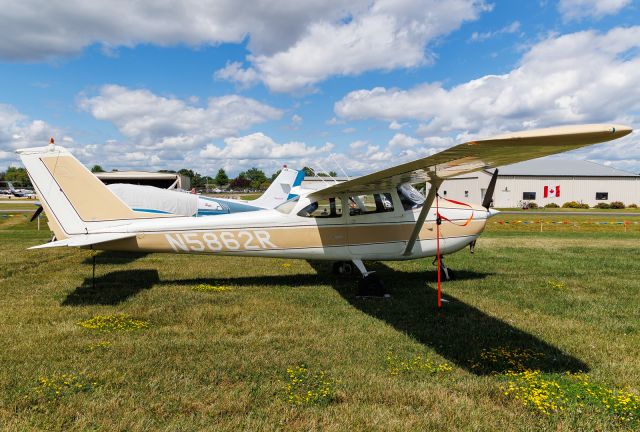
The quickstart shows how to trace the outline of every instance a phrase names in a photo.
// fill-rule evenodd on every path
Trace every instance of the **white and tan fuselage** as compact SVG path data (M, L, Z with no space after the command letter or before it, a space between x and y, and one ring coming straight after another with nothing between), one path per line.
M276 209L219 215L214 217L194 217L135 212L112 193L68 152L58 147L22 150L21 155L49 220L57 241L40 247L75 246L100 250L215 254L336 260L370 259L403 260L436 255L439 236L441 254L455 252L475 240L482 231L490 214L484 207L452 202L440 198L430 210L411 251L405 251L421 210L418 204L407 210L396 188L381 189L377 195L386 197L383 205L376 209L357 208L356 201L363 205L358 194L342 193L331 198L337 210L329 217L316 213L313 217L304 210L318 200L304 195ZM435 222L437 210L444 218L438 234Z
M103 232L136 233L135 237L93 245L93 248L104 250L214 254L336 260L369 259L394 260L412 259L436 255L437 246L436 237L435 208L430 212L410 255L402 255L420 209L403 211L401 207L395 211L379 214L351 216L347 215L332 219L309 218L297 216L294 210L292 215L285 215L276 210L267 210L242 214L222 215L211 218L173 218L135 221ZM446 219L440 226L440 247L443 254L454 252L464 247L477 238L483 230L489 213L484 208L475 206L468 207L447 203L446 207L438 209Z

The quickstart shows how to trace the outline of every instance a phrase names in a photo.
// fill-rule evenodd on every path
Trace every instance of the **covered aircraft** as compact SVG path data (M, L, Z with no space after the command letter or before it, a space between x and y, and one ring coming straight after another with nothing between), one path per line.
M56 240L34 248L77 247L105 250L211 254L328 260L336 261L335 269L341 271L353 263L363 276L359 286L366 292L381 290L382 282L364 267L363 260L403 260L427 257L438 257L458 251L476 240L495 211L489 208L495 176L482 205L445 200L436 193L443 180L453 176L559 153L619 138L631 133L630 127L607 124L596 124L559 127L510 133L486 139L466 142L430 156L405 163L316 191L303 193L272 209L199 218L135 211L104 185L65 149L54 145L18 150L47 215ZM411 185L423 182L431 184L426 199L414 191Z
M148 186L115 183L106 187L117 196L134 211L142 213L151 213L199 217L260 210L273 208L294 197L301 184L305 174L301 171L294 170L285 167L260 198L249 201L205 196Z

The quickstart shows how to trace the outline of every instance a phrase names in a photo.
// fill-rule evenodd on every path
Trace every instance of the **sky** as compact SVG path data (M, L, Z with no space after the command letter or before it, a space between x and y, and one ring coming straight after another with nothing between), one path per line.
M269 174L286 165L295 169L304 166L356 176L432 154L461 142L505 132L567 124L616 122L640 129L640 0L307 0L303 2L280 0L168 0L149 2L119 0L2 0L0 10L0 170L20 164L14 152L18 148L46 145L52 136L89 167L97 163L107 170L150 170L190 168L209 176L222 167L232 176L255 165ZM565 154L563 158L589 160L640 174L640 134L636 132L622 139Z

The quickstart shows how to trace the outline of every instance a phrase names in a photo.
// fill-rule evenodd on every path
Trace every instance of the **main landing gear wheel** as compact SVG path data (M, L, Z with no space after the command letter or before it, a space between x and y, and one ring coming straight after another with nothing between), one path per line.
M384 283L377 275L373 274L369 274L360 280L358 286L358 297L372 297L383 298L388 296L384 289Z
M384 290L384 282L373 272L367 271L361 259L354 259L353 263L362 275L362 279L358 282L358 297L377 298L388 298L392 297Z
M354 270L354 266L351 262L345 261L338 261L334 263L333 262L333 266L332 270L334 274L341 275L352 275Z

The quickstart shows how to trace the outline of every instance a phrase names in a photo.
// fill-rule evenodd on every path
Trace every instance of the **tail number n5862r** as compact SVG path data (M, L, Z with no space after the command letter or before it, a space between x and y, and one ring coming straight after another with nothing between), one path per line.
M241 230L239 231L233 231L181 233L165 234L165 237L175 252L202 252L209 251L213 252L225 250L251 250L277 248L277 246L270 241L270 235L268 231L258 230Z

